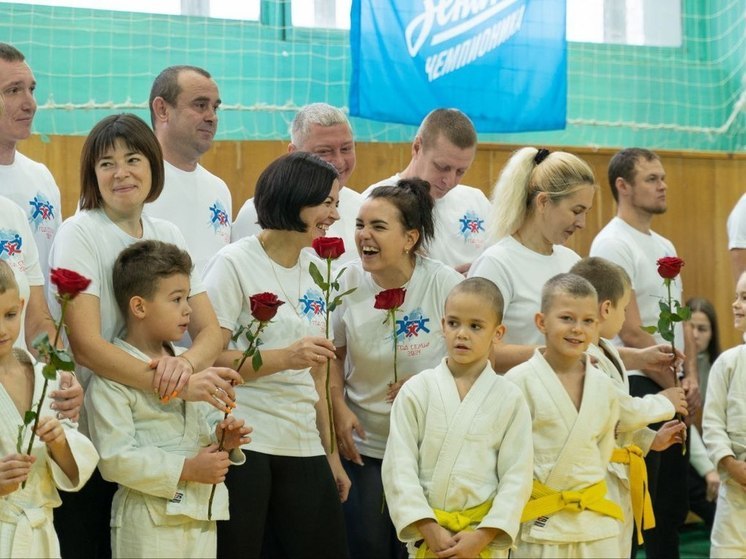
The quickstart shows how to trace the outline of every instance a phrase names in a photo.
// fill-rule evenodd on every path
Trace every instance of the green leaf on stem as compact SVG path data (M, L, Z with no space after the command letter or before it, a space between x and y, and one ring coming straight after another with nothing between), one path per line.
M233 334L231 337L231 339L234 343L238 341L239 338L243 332L245 328L242 324Z
M48 334L46 332L37 336L32 342L32 347L37 350L38 354L44 355L48 354L51 350L51 345Z
M36 418L36 412L33 410L27 410L24 415L23 422L24 420L24 427L30 425Z
M55 366L57 370L70 371L74 371L75 367L75 363L71 356L67 352L66 350L60 350L53 348L49 355L51 363Z
M311 262L309 266L309 272L316 285L323 291L327 291L329 284L325 280L315 263Z
M335 284L339 280L346 269L346 267L344 267L340 269L336 275L335 280Z
M660 300L662 301L659 301L659 306L661 313L661 314L666 313L670 313L671 309L669 305L664 300Z
M687 306L686 305L682 306L677 302L676 301L677 313L681 318L684 321L688 321L691 317L691 309Z
M262 356L261 358L261 354L258 350L254 352L252 359L252 366L254 370L254 371L258 371L261 367L263 363Z
M653 334L657 333L658 330L656 326L640 326L641 329L646 332L652 335Z
M52 363L48 363L44 365L42 371L43 377L48 380L56 380L57 376L57 370L56 366Z

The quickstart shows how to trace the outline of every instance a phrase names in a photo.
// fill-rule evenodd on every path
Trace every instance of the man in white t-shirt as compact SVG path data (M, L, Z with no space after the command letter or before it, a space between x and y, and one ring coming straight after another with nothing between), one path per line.
M728 247L731 258L731 265L735 284L738 280L740 276L746 269L746 193L738 201L729 215L727 222L728 243Z
M612 193L617 203L617 214L595 237L589 254L610 260L625 268L632 281L633 293L617 343L629 347L644 348L664 342L659 334L652 335L642 330L640 326L657 325L660 308L658 303L667 297L667 290L657 270L658 258L677 256L672 242L651 230L651 222L656 215L661 215L667 211L667 189L665 171L659 157L651 151L639 148L630 148L618 152L610 161L608 174ZM688 510L687 486L688 455L683 455L679 444L663 452L651 451L646 458L650 489L657 526L644 532L646 557L678 557L678 529L684 523ZM690 334L677 322L675 337L679 349L683 348L686 355L685 375L681 383L686 392L690 415L697 412L700 400L697 378L696 351ZM630 391L633 396L643 396L673 386L675 378L671 372L647 371L629 371ZM671 282L672 296L682 302L681 276Z
M346 252L338 261L342 264L358 257L354 239L355 223L363 199L357 191L345 186L355 167L356 162L355 145L351 126L345 114L339 109L325 103L312 103L301 108L292 121L290 131L291 140L288 146L288 152L301 151L309 152L334 165L339 175L340 187L338 212L341 218L330 227L326 235L340 237L344 240ZM249 198L240 210L233 225L232 241L258 233L261 229L258 224L253 198Z
M477 188L458 184L475 159L477 147L477 133L470 119L458 109L441 109L430 112L421 123L412 145L412 157L406 168L395 175L372 185L362 193L365 199L375 187L395 184L399 179L420 178L429 182L431 186L430 193L434 201L435 235L427 250L427 255L455 268L464 274L473 262L488 246L486 221L490 211L490 204L484 193Z
M30 159L17 151L17 143L29 137L37 106L34 96L36 85L35 78L22 53L9 44L0 43L0 92L4 99L5 110L0 119L0 194L12 200L22 209L27 218L39 252L39 262L44 279L49 277L48 255L55 234L61 222L61 206L60 191L47 167Z
M145 210L149 215L172 222L181 230L197 269L201 274L208 260L224 246L230 243L232 208L231 194L225 182L209 172L199 164L200 157L210 149L217 129L218 119L217 110L221 103L217 85L206 70L192 66L171 66L162 71L153 83L149 99L152 126L163 150L165 173L164 188L157 200L147 205Z

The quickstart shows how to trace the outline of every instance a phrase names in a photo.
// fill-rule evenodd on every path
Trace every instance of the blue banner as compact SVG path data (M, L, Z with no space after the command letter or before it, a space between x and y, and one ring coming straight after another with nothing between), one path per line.
M567 80L567 53L565 35L565 0L352 0L350 41L352 53L352 72L349 106L351 115L382 121L418 125L427 113L438 107L459 108L472 119L478 132L511 132L563 129L566 123Z

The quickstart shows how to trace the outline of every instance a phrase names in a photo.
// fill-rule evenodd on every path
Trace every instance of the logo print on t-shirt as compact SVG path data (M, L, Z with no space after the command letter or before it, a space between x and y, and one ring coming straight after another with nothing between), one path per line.
M17 231L2 229L0 229L0 259L7 260L13 256L21 254L23 241L20 235Z
M301 315L311 320L316 316L325 314L325 303L324 299L319 291L310 288L299 300L301 307L300 309Z
M216 233L219 229L230 226L228 214L222 203L217 199L209 208L211 214L210 219L210 223Z
M426 333L430 333L430 330L427 325L430 320L430 318L424 316L420 308L416 308L408 314L404 315L402 319L397 319L396 324L397 328L396 332L397 340L401 341L406 338L417 337L419 336L420 332Z
M40 192L28 203L31 207L29 214L29 222L37 232L40 226L45 222L50 222L54 220L55 216L55 209L51 202L44 196Z
M477 235L481 232L485 232L484 222L475 211L470 210L465 213L463 217L459 219L460 227L460 235L466 239Z

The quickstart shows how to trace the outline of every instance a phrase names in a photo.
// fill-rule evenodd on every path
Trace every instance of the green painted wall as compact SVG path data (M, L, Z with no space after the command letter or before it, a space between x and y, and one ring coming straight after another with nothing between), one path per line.
M284 27L289 7L279 0L263 0L263 23L176 16L165 16L0 3L0 40L12 43L25 53L39 81L37 96L40 107L34 127L41 134L85 134L96 121L107 114L129 110L147 118L147 98L153 77L165 66L185 63L206 67L218 81L225 107L221 117L219 139L287 139L287 128L296 108L312 101L323 101L346 107L350 66L347 33L299 30ZM746 0L719 2L683 1L683 46L676 49L570 43L568 65L569 93L567 130L556 132L480 136L481 141L526 144L604 146L643 145L654 148L734 151L746 144L744 117L738 114L730 127L724 127L744 87L744 13ZM355 134L360 141L410 141L414 127L354 119Z

